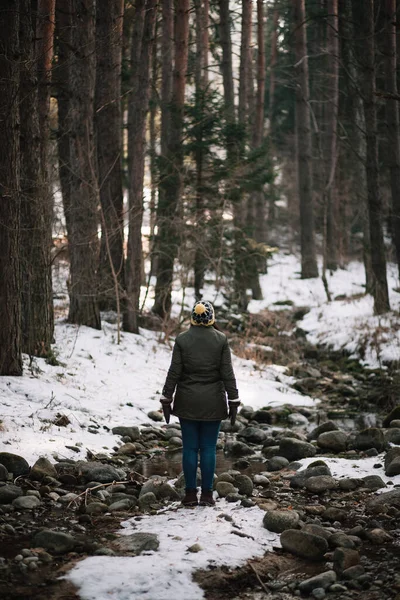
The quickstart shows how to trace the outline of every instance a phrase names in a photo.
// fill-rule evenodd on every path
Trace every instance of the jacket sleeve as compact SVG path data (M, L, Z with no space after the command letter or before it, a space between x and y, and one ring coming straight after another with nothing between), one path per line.
M176 341L175 343L172 356L171 364L169 368L166 380L162 392L163 396L167 398L172 398L175 391L176 386L180 378L183 369L181 349L178 343Z
M222 351L220 372L221 374L221 378L223 382L228 396L228 400L235 400L239 398L239 396L235 377L232 365L231 354L227 339L225 339L224 345Z

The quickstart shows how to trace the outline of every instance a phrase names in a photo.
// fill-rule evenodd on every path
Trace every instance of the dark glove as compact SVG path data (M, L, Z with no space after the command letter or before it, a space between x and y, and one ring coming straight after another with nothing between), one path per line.
M163 412L166 423L168 424L170 420L172 399L167 398L163 396L160 400L162 407Z
M232 402L234 401L228 401L229 407L229 413L228 417L230 418L231 426L233 427L236 421L237 414L239 405L241 405L239 401Z

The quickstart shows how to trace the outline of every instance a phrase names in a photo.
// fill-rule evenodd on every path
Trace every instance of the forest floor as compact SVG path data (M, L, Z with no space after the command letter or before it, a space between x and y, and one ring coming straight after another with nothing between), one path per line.
M376 475L382 479L382 489L364 486L345 492L337 487L317 495L288 485L297 468L305 469L310 459L300 460L299 466L268 474L269 484L265 490L254 484L253 508L242 508L241 503L218 498L216 508L181 509L172 497L150 512L137 508L89 515L84 504L62 504L62 494L82 494L88 486L78 477L66 475L47 486L22 476L15 481L25 496L40 496L38 508L20 511L0 502L0 600L199 600L287 600L298 597L371 600L400 600L400 504L370 508L375 495L400 488L400 475L385 478L382 453L349 451L336 457L319 449L316 458L322 458L336 480ZM312 428L331 419L347 436L371 426L383 431L382 420L390 408L400 404L399 350L400 338L398 311L378 319L372 316L371 298L363 297L359 265L332 276L331 286L339 294L333 303L325 304L322 282L300 281L293 257L278 257L265 280L267 302L250 303L251 315L221 323L228 330L242 402L254 411L268 407L286 421L269 424L253 422L261 429L291 431L304 440ZM1 378L0 451L20 454L32 465L42 454L61 461L94 461L121 466L121 441L111 430L119 424L138 426L142 430L133 455L127 458L136 475L125 491L138 497L141 484L154 474L175 480L180 471L179 447L175 452L153 432L166 432L164 423L149 422L149 414L157 411L159 394L170 359L171 345L160 332L143 329L140 336L123 335L122 345L116 346L116 324L104 317L103 332L72 327L62 321L58 323L54 365L26 358L24 378ZM303 522L321 523L330 535L334 531L352 536L359 558L358 569L328 588L318 587L308 594L300 592L301 581L333 568L333 546L324 560L310 562L281 549L279 537L262 528L262 515L275 509L297 510ZM132 553L120 550L121 533L131 533L132 521L138 532L156 531L161 539L160 550L145 552L132 561ZM261 447L250 446L259 453L256 461L231 458L220 450L217 475L232 468L251 477L268 469L266 453L260 463ZM34 534L43 529L73 534L76 543L71 551L48 552L34 544ZM168 539L184 546L189 539L199 539L202 549L196 554L170 552ZM237 432L226 432L225 446L236 440ZM65 299L60 296L56 309L62 318ZM393 305L398 309L398 292L391 292ZM201 535L202 529L211 536L209 547ZM189 534L175 533L179 521ZM336 510L334 520L325 516L331 507ZM304 422L288 421L291 416L302 418ZM0 493L7 485L0 480ZM179 302L177 290L174 311Z

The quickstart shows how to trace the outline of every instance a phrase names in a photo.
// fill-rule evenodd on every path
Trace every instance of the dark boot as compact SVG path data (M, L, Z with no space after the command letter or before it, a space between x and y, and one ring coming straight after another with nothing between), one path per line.
M195 489L186 489L185 494L185 496L182 501L182 505L187 507L196 506L198 505L197 494L197 490Z
M199 504L203 506L214 506L215 504L215 500L214 500L212 491L206 491L202 490L202 491Z

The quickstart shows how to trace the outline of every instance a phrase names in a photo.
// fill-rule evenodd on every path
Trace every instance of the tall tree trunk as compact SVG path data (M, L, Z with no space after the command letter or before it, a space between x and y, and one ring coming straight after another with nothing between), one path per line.
M146 0L145 11L145 16L138 69L133 74L133 79L131 83L131 94L128 107L128 150L129 172L129 229L126 276L127 290L127 296L124 314L124 329L134 333L139 333L139 306L142 275L142 248L141 233L143 214L143 195L145 144L146 117L149 109L150 85L150 68L155 29L157 6L157 0ZM137 52L135 47L132 52Z
M37 57L34 44L34 21L36 16L32 12L30 0L20 0L20 50L21 54L20 71L20 139L21 173L20 181L21 189L21 269L22 285L21 289L22 311L22 350L30 355L45 356L49 354L53 337L53 312L50 251L51 247L51 206L46 174L47 158L42 152L41 133L39 118L39 100L37 70ZM42 165L41 159L46 160L46 164Z
M71 108L70 104L69 75L71 59L71 39L72 13L71 0L56 0L56 16L55 33L57 40L58 47L57 60L57 69L54 74L57 100L57 135L58 167L64 214L65 218L67 232L71 231L70 212L71 199L70 176L70 143L69 116Z
M167 168L168 164L167 155L168 140L170 121L170 112L172 95L173 53L174 21L173 4L173 0L161 0L162 25L161 46L161 96L160 100L161 108L161 138L160 142L161 150L159 164L159 183L167 174ZM165 218L164 211L165 203L163 186L158 184L158 202L156 216L156 226ZM158 249L159 236L158 233L154 240L151 272L157 274L158 272L158 260L159 256Z
M101 325L97 297L98 233L98 188L96 178L96 163L93 131L95 78L95 0L71 0L71 11L74 25L71 29L71 48L69 74L70 109L67 116L68 130L71 137L69 162L70 176L70 228L68 235L70 254L70 298L69 321L99 329Z
M298 173L300 208L301 248L301 275L302 279L318 277L318 270L316 258L313 203L312 192L312 149L309 92L307 43L304 0L293 0L295 30L294 34L295 42L295 66L297 78L296 85L296 133L298 160Z
M157 247L158 256L157 273L157 279L153 312L164 318L170 314L174 259L177 254L178 241L176 215L180 198L182 185L183 149L182 143L183 115L188 54L189 20L189 0L176 0L176 11L174 45L175 53L175 62L173 74L173 84L170 114L170 124L167 138L166 159L160 182L161 193L159 200L158 242Z
M271 158L274 159L274 107L275 99L276 77L276 65L278 53L278 33L279 11L276 1L275 2L273 12L273 26L271 42L271 53L269 67L269 107L268 111L269 119L269 134ZM276 198L276 194L274 182L272 182L270 186L269 195L268 218L268 222L271 227L274 224L276 219L276 206L275 202ZM267 241L265 236L261 241Z
M392 228L397 261L400 276L400 137L398 100L395 99L398 93L397 89L396 66L396 0L385 0L384 10L385 24L385 88L388 95L386 102L386 118L388 149L388 155L390 163L390 178L392 202Z
M0 375L22 375L21 338L20 264L19 257L20 233L20 211L19 182L20 170L19 147L19 109L18 102L19 80L19 1L7 0L3 5L3 13L0 22L0 282Z
M203 129L202 124L205 117L208 73L205 69L208 64L208 1L198 0L194 0L196 24L196 51L195 74L195 91L196 113L198 121L196 125L196 148L195 152L196 174L196 207L195 212L196 232L195 237L194 282L195 296L196 300L201 300L201 289L204 283L204 276L206 265L205 255L206 233L204 226L204 207L203 190L204 166Z
M120 296L124 286L123 227L122 157L121 114L121 79L122 33L124 4L123 0L103 0L97 3L96 22L96 76L95 99L95 125L98 181L101 211L101 237L99 267L99 290L101 307L105 309L115 309L117 300L116 295Z
M264 11L263 0L257 0L257 68L256 72L257 82L255 109L255 115L252 136L252 144L253 148L259 148L263 142L264 134L264 108L265 86L265 53L264 30ZM250 201L250 215L252 232L251 235L258 243L266 242L266 215L265 196L263 190L258 190L251 193ZM250 284L252 289L252 298L261 300L263 296L259 280L259 266L265 272L265 258L250 257L252 271Z
M157 128L157 121L159 106L157 83L159 74L159 62L157 45L159 28L159 20L156 19L155 30L155 40L152 54L151 77L151 90L150 103L149 126L149 153L150 173L151 185L149 209L150 213L149 253L151 262L150 275L154 272L152 268L154 250L154 245L156 221L156 215L157 175L158 170L157 163L157 145L158 141Z
M327 55L328 59L327 78L327 90L328 94L324 103L326 118L325 154L324 158L325 166L324 197L324 204L326 208L326 267L331 270L336 270L338 265L339 236L338 219L338 198L336 186L336 169L338 158L337 128L338 120L339 90L339 61L338 0L327 0Z
M352 0L353 18L358 24L358 34L355 41L355 46L362 85L362 90L366 131L366 142L367 160L366 164L369 223L371 251L371 261L373 276L374 309L376 314L382 314L390 310L386 270L386 262L382 223L382 206L379 183L377 125L375 86L374 0L366 0L361 7L357 0Z

